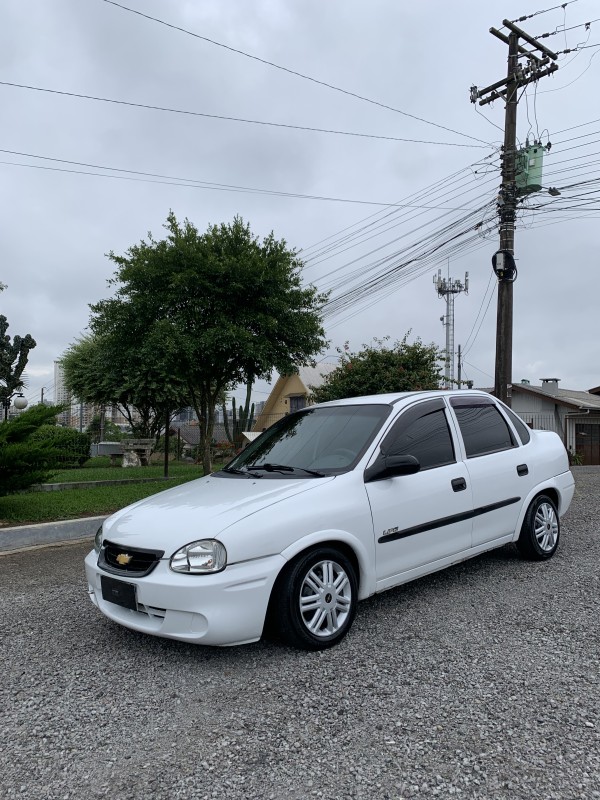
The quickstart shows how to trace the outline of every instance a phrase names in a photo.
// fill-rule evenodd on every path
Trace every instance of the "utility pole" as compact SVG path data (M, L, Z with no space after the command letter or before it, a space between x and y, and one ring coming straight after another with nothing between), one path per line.
M516 142L518 93L520 88L556 71L558 66L555 62L559 57L509 20L504 19L503 24L509 31L508 37L493 27L489 31L508 46L508 58L507 77L481 90L471 86L471 102L478 102L480 107L500 98L505 101L505 123L502 162L502 178L498 201L498 208L500 239L499 250L493 257L493 266L498 282L495 376L494 394L510 407L512 382L513 287L517 272L514 257L515 220L518 197L516 181L516 166L517 146ZM534 49L530 51L519 43L521 38ZM527 59L527 65L521 67L519 60L523 57ZM535 54L536 50L542 54L541 58Z
M446 315L440 318L446 330L445 367L445 389L453 388L454 380L454 296L464 291L468 295L468 271L465 275L464 285L461 281L450 278L442 278L441 269L433 277L433 282L439 297L445 297L446 301Z

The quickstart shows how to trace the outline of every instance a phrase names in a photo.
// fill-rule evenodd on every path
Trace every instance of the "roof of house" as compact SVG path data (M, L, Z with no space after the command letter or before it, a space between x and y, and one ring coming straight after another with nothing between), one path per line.
M313 367L309 366L303 366L298 369L298 377L305 388L308 395L311 387L316 388L323 384L326 376L336 368L338 364L326 363L322 362ZM283 374L279 377L273 386L262 410L258 416L263 415L268 415L271 411L286 381L291 376Z
M325 377L333 371L339 365L331 363L320 363L313 367L309 366L304 366L299 368L298 375L303 384L307 389L320 387L325 382Z
M561 389L554 385L538 386L533 386L529 384L515 383L512 387L513 394L517 391L528 393L552 399L561 404L570 406L574 408L581 409L600 410L600 395L586 391L582 391L567 389Z

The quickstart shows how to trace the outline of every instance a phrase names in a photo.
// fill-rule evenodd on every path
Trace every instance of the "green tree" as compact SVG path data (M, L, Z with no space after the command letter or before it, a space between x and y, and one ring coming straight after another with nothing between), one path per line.
M160 324L145 337L133 306L124 304L115 310L119 325L107 333L84 336L70 346L61 358L66 388L80 401L97 406L116 406L127 419L133 436L158 439L165 422L167 415L189 404L186 383L172 374L170 362L163 359L165 352L160 339Z
M103 427L103 437L104 441L113 442L119 442L127 435L115 424L111 420L105 419ZM101 418L98 413L93 418L87 427L85 432L95 444L101 440Z
M358 396L393 392L438 389L440 384L441 370L441 355L439 350L434 344L424 345L419 338L412 343L408 343L409 332L391 347L384 345L388 339L374 339L372 345L363 345L363 349L357 352L351 352L347 343L343 348L337 348L340 355L340 362L338 367L326 376L323 385L311 391L315 403Z
M320 312L326 297L311 286L303 288L300 276L301 262L283 240L276 240L271 232L261 243L239 216L230 224L212 225L202 235L187 218L181 225L171 211L167 219L165 239L157 241L149 233L148 240L132 246L124 256L108 255L117 267L112 284L117 287L116 296L92 306L91 328L96 336L109 337L113 346L118 342L143 352L145 364L152 364L157 378L152 392L161 390L159 376L183 384L199 419L201 453L205 473L211 470L211 446L215 408L227 390L240 383L250 383L256 378L269 378L273 369L286 373L307 362L326 345Z
M27 363L30 350L36 347L36 342L29 333L24 337L16 335L11 342L10 336L6 335L9 324L5 315L0 315L0 404L4 409L4 418L7 419L10 399L13 394L24 387L23 372Z
M46 481L52 472L59 465L60 453L49 440L35 440L34 436L37 430L56 419L57 408L44 406L40 404L22 413L16 418L0 425L0 496L16 492L27 488L34 484Z

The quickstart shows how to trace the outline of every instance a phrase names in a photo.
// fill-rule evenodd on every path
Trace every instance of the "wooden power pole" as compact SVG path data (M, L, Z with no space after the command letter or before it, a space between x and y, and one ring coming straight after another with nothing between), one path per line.
M517 189L517 109L520 88L556 71L559 67L555 62L558 56L511 22L505 19L502 24L509 30L508 36L493 28L489 29L492 34L508 45L508 60L507 77L481 90L471 86L471 102L478 102L481 107L497 99L505 100L505 120L501 184L498 201L499 230L500 234L499 250L493 257L493 265L498 281L495 375L494 394L510 407L512 382L513 289L516 273L514 250L515 218L518 198ZM530 50L520 44L520 38L534 49ZM519 61L524 58L528 63L522 67ZM541 57L534 52L541 52Z

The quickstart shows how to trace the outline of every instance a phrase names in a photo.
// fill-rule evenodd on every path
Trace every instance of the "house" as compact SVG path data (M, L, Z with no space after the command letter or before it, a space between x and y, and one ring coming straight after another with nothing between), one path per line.
M300 367L297 373L280 376L271 391L254 425L254 431L262 431L287 414L305 407L311 403L311 392L310 387L318 387L322 385L325 377L336 368L337 364L327 363L320 363L313 367Z
M553 430L561 436L567 449L573 456L577 455L585 465L600 465L600 386L586 391L582 391L559 388L559 378L541 378L541 386L534 386L525 380L512 386L512 408L531 428Z

